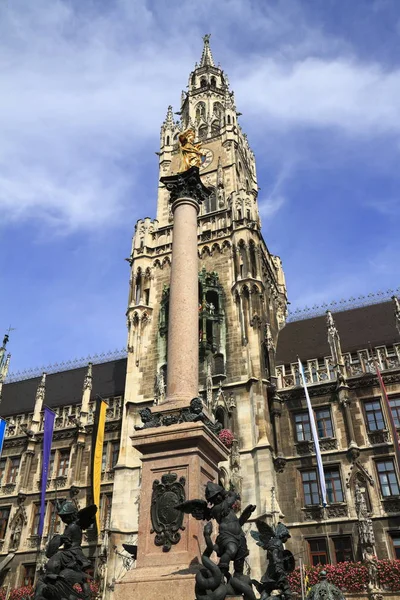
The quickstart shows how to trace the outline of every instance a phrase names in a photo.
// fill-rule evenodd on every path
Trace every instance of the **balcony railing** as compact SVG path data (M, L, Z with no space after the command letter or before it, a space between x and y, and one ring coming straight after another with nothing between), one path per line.
M322 359L312 359L303 364L307 385L318 384L336 380L337 375L332 357L326 357ZM362 349L354 353L343 353L345 371L348 378L371 374L375 374L375 369L370 350L366 349ZM400 344L395 344L390 347L382 346L374 348L374 353L381 371L388 371L400 369ZM276 367L277 383L279 389L283 389L300 386L300 377L297 363L292 363L288 365L280 365Z
M81 404L70 405L54 408L56 414L55 423L55 429L58 430L76 427L76 424L79 420L80 416ZM15 437L25 435L27 431L31 430L32 425L33 413L27 413L10 417L7 421L6 438ZM107 422L121 419L122 403L122 396L106 399L109 405L106 412L106 420ZM93 423L95 408L95 402L91 401L89 404L88 425ZM39 427L39 433L43 432L43 413Z

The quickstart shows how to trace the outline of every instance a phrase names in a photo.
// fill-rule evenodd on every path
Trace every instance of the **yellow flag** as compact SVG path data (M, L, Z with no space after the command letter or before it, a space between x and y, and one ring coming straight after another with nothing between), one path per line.
M102 460L104 437L106 414L106 410L108 405L105 401L98 397L96 400L96 408L94 418L92 438L92 462L92 488L93 502L97 507L96 520L97 534L100 534L100 496L101 478Z

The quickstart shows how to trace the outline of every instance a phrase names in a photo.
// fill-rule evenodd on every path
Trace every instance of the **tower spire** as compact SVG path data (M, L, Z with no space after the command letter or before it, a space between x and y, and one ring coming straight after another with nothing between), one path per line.
M202 56L201 58L199 68L209 66L215 67L215 63L212 54L209 42L211 35L212 34L206 34L203 38L203 43L204 41Z

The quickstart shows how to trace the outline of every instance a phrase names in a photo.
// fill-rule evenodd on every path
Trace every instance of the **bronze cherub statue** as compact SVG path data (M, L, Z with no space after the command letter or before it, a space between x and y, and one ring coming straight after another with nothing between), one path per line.
M82 549L82 532L93 524L97 510L97 505L91 505L78 511L73 501L65 501L57 505L57 512L61 519L66 525L63 535L57 534L52 537L46 549L46 554L48 561L45 567L45 573L39 578L35 590L34 600L58 600L65 597L71 600L83 599L88 600L90 596L90 587L88 581L90 577L86 572L92 564L84 555ZM79 584L82 590L81 594L73 588L75 584Z
M284 543L291 537L287 528L283 523L279 522L275 528L260 520L256 520L256 524L258 531L251 531L251 535L256 541L259 546L266 550L269 563L267 569L260 582L253 580L253 584L261 595L260 600L267 600L278 591L284 600L290 600L292 596L287 576L287 574L293 571L295 566L295 561L292 553L288 550L284 550Z
M249 553L245 535L242 528L255 509L255 505L248 505L239 518L233 508L236 502L240 501L240 497L235 491L226 491L222 486L208 481L205 492L205 500L195 499L186 501L175 508L193 516L199 520L210 520L215 519L219 525L219 530L214 549L220 559L218 567L227 579L229 578L229 564L233 561L235 574L243 575L244 562Z

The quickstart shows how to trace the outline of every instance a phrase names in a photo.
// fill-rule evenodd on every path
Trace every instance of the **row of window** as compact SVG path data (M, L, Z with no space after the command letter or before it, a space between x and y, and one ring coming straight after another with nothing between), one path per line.
M329 564L332 558L335 563L346 562L353 562L355 557L353 549L352 536L335 536L329 539L325 537L311 539L307 540L308 547L309 561L310 565L315 566L321 564ZM400 534L396 533L389 533L390 545L392 549L392 557L398 561L400 558Z
M393 459L376 460L376 468L381 491L383 498L400 495L399 485ZM304 505L321 505L321 498L320 487L316 469L310 469L301 471ZM345 502L340 472L338 467L325 467L324 471L326 487L327 500L329 504Z
M48 479L63 477L67 476L70 463L70 449L59 449L51 452L48 473ZM8 457L0 459L0 485L11 484L16 483L19 471L21 457L17 457ZM104 472L114 468L118 460L119 446L119 442L115 442L105 443L103 447L102 464L102 471Z
M372 432L385 429L385 423L381 404L379 400L364 401L364 410L368 431ZM327 406L322 408L315 409L314 413L318 437L321 438L333 437L334 433L331 412ZM294 414L294 418L296 437L297 442L312 440L310 421L308 412L300 412ZM400 398L391 398L389 401L395 424L400 428Z

